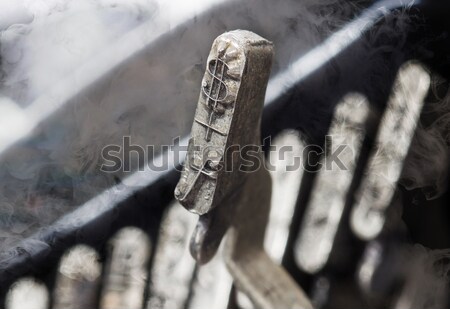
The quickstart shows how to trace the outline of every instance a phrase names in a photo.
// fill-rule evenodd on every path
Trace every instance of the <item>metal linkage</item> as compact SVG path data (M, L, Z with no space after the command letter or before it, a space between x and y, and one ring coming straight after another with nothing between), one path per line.
M191 239L191 254L200 263L206 263L214 256L225 233L229 230L225 250L225 261L234 279L236 286L247 295L257 308L312 308L308 298L284 269L271 260L264 250L264 235L270 211L271 183L270 175L263 165L263 156L260 146L260 119L272 60L273 50L272 44L256 34L246 31L239 30L226 33L218 37L214 42L210 53L190 139L188 152L181 178L175 190L175 196L185 208L201 216ZM252 150L252 158L243 158L249 154L246 150Z

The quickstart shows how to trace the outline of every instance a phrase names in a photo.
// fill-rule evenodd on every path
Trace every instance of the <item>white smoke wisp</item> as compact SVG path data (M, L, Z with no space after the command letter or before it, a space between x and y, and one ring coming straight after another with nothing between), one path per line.
M53 223L61 216L60 226L74 223L81 224L110 209L123 194L114 195L117 177L128 185L146 185L150 174L134 173L126 179L123 172L105 174L98 171L102 162L101 149L108 144L120 145L123 136L131 136L133 145L158 145L178 135L186 136L191 125L207 54L214 38L222 32L239 28L252 30L275 42L276 52L273 69L274 74L268 92L268 102L319 67L348 46L389 10L380 2L379 8L357 19L363 1L331 0L248 0L233 4L233 9L224 14L222 7L207 21L200 19L201 15L212 7L233 2L225 0L187 2L179 0L1 0L0 6L0 253ZM429 197L435 197L443 192L448 167L449 113L417 132L415 142L421 147L413 147L403 173L403 180L407 188L435 188ZM60 269L68 278L79 275L73 271L96 263L95 254L91 254L91 264L84 265L84 257L75 259L71 267ZM157 40L171 34L175 44L152 53L146 49L156 48ZM172 293L173 287L169 284L160 291L168 299L183 298L185 285L180 285L181 293ZM27 252L48 250L49 244L35 241ZM94 268L87 272L96 280L98 271ZM184 250L182 261L193 262ZM183 274L183 282L191 279L190 274ZM191 271L192 266L179 268Z
M448 186L450 166L450 89L448 83L445 83L442 78L435 75L432 78L430 96L425 103L422 120L416 130L409 153L406 159L400 182L407 190L420 189L427 200L434 199L439 197L448 190Z
M156 2L145 0L136 0L127 2L114 0L93 1L89 0L75 1L56 0L44 1L14 1L9 7L17 9L20 5L22 9L18 15L19 22L14 22L2 31L1 41L2 70L5 77L2 83L2 91L9 93L14 100L22 107L27 106L34 99L45 92L61 79L86 61L105 46L109 44L144 21L152 17L157 10ZM30 16L24 24L21 15Z
M131 136L132 144L157 146L170 141L173 137L186 135L190 127L197 99L206 56L214 38L224 31L242 28L256 31L276 44L277 50L273 71L283 70L298 58L352 19L360 8L359 3L340 0L302 1L245 1L236 6L232 1L219 0L188 3L182 1L122 0L85 0L75 1L55 0L17 1L5 0L0 3L0 14L10 14L2 22L0 31L0 120L0 132L0 230L3 236L0 245L2 250L53 222L116 183L125 176L122 171L106 174L98 171L102 163L101 150L106 145L121 145L123 136ZM168 48L154 52L146 50L167 33L172 35L174 43ZM208 20L198 18L212 7L226 3L228 14L221 8ZM179 31L186 21L191 23L183 31Z
M36 126L43 120L39 113L52 108L52 101L48 100L45 105L34 112L28 110L38 98L46 95L52 87L91 58L100 50L151 17L158 8L155 2L137 0L132 2L108 1L23 1L1 1L0 6L0 17L4 17L0 26L0 132L1 165L0 170L0 229L2 236L0 252L30 233L34 228L48 225L57 217L67 212L70 206L79 204L89 196L112 183L107 178L89 174L96 166L99 154L95 146L99 138L108 143L108 137L116 135L120 129L114 128L110 134L101 133L99 126L108 124L112 129L114 116L100 111L103 107L96 104L70 111L56 122L45 123L36 130ZM25 137L34 131L33 140L15 146L4 153L4 146L17 142L17 137ZM84 178L92 179L87 183Z
M448 296L449 277L450 267L450 249L442 250L430 250L418 245L411 247L406 247L404 252L405 264L405 284L395 304L395 309L410 308L422 308L426 309L437 308L447 308L446 304Z
M147 62L143 59L113 74L107 74L114 66L188 18L194 18L193 12L199 9L194 5L178 12L163 1L136 0L132 1L107 0L101 1L84 0L75 2L55 0L51 1L5 1L0 3L0 14L10 14L9 19L2 19L0 35L0 215L1 252L16 243L40 227L49 225L57 218L114 184L114 174L105 174L98 171L102 161L101 150L105 145L119 144L123 136L132 135L134 144L152 144L152 135L159 136L154 120L162 118L160 114L169 110L162 105L159 111L151 110L147 99L162 79L170 77L164 70L164 63ZM95 83L103 73L107 73L94 94L78 96L70 102L73 91ZM153 92L157 105L167 93L159 95ZM62 115L53 115L61 107L65 108ZM145 70L140 69L143 61L148 64ZM181 90L192 86L188 81ZM174 130L179 130L179 126L171 124ZM158 10L162 10L169 15L160 14Z

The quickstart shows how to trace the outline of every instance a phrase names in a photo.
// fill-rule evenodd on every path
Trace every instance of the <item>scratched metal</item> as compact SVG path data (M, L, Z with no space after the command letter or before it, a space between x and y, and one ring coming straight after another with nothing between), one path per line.
M380 233L383 227L385 219L385 210L390 204L393 197L412 138L423 106L424 100L430 85L430 76L420 65L413 63L407 63L401 67L397 76L392 93L380 122L373 152L369 159L368 165L356 196L356 200L352 210L350 223L355 234L362 239L367 240L372 239Z
M295 246L295 259L300 268L309 273L314 273L322 269L328 261L345 206L348 191L353 178L355 169L365 132L365 125L369 110L369 106L366 98L358 94L348 94L337 106L329 132L331 140L331 151L337 151L340 147L344 147L339 157L345 168L335 166L332 162L327 164L327 157L321 158L321 168L316 176L305 215Z
M264 249L264 239L266 227L269 217L270 210L271 180L267 170L261 169L251 175L246 182L239 197L229 203L237 204L236 216L228 233L225 245L225 261L235 281L236 287L247 295L255 307L267 309L276 308L291 308L301 309L312 308L310 301L304 292L289 275L284 268L272 260Z
M203 110L208 107L207 119L216 119L209 113L224 115L226 108L214 110L221 91L232 89L222 86L223 79L220 73L212 79L219 81L211 93L215 94L213 102L209 104L209 91L202 90L192 131L192 137L183 174L174 194L186 208L196 213L201 214L191 241L191 254L200 263L206 263L214 256L225 233L229 230L224 248L224 259L238 289L244 292L257 308L312 308L311 304L305 294L284 269L274 262L264 250L264 236L270 213L271 179L263 164L253 170L244 170L239 168L243 162L242 156L233 157L230 164L227 155L218 156L216 160L210 158L208 152L202 152L198 160L202 165L198 171L192 169L193 159L195 164L195 144L207 148L212 145L215 151L224 154L230 145L237 145L242 150L245 145L260 145L260 122L265 92L269 76L273 53L272 43L249 31L236 30L219 36L213 44L206 76L210 76L210 72L217 72L218 59L225 59L228 52L242 65L239 70L240 74L231 77L241 81L232 96L236 98L229 116L221 119L224 123L219 132L210 128L211 122L206 126L203 119L199 118ZM264 162L263 154L260 148L254 153L260 164ZM220 166L224 164L225 168L211 174L211 166ZM202 89L210 90L212 83L207 81L202 84ZM205 196L205 188L208 184L207 190L215 189ZM220 132L228 132L226 139ZM200 180L201 174L208 174Z
M240 77L245 65L245 57L242 50L236 44L235 35L231 32L218 37L214 42L207 63L206 71L202 82L200 96L191 132L191 138L189 142L189 150L180 180L175 191L175 196L183 206L198 214L204 214L214 207L218 203L217 185L223 186L220 181L223 174L223 157L231 127L231 122L235 109L236 97L240 84Z
M201 215L191 242L191 253L199 263L204 263L210 260L215 253L234 215L234 204L229 203L230 196L239 192L251 172L244 167L243 150L248 146L254 149L258 160L257 164L262 162L260 143L260 120L272 59L272 44L261 37L248 31L238 30L222 34L214 42L211 50L192 129L188 152L180 180L175 190L175 196L188 210ZM220 132L227 132L227 136L223 136L210 128L199 123L211 120L213 126L222 128ZM226 100L230 98L231 104L222 104L220 99ZM222 209L215 210L219 204L223 205ZM225 77L218 73L224 71ZM223 64L219 65L219 60L223 60ZM211 78L211 71L216 74ZM242 151L236 152L236 147Z

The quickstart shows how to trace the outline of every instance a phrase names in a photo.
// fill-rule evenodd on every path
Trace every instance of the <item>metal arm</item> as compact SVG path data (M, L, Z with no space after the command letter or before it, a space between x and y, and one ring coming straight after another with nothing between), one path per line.
M312 308L308 298L284 269L272 261L263 248L264 235L270 211L271 179L263 164L264 158L260 148L260 121L265 91L269 76L273 52L272 43L255 34L247 31L238 30L223 34L216 39L210 53L190 139L189 148L183 171L175 192L175 196L185 208L200 215L199 221L193 235L190 248L193 256L199 263L206 263L214 256L225 233L229 230L225 250L225 261L239 289L246 293L257 308ZM252 155L249 161L250 150Z

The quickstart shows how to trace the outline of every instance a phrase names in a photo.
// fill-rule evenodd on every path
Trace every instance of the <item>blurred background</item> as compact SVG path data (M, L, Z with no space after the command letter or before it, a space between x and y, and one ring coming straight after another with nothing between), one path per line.
M284 266L307 294L316 308L449 308L450 235L450 212L448 194L450 127L449 82L450 75L448 5L424 1L313 0L247 1L215 0L203 1L105 0L0 0L0 297L4 308L193 308L253 308L250 300L235 288L219 254L210 264L199 267L189 255L187 245L197 219L172 199L184 153L178 160L165 153L178 137L182 146L189 134L212 41L223 32L238 29L251 30L274 43L275 53L262 121L262 136L277 148L288 146L293 150L282 156L265 144L266 160L272 164L272 211L264 245L273 259ZM353 151L343 155L351 170L322 173L316 169L327 154L305 161L312 146L327 145L326 135L341 136ZM106 162L101 150L108 145L124 146L124 137L129 137L131 144L143 147L150 162L167 162L168 169L147 170L136 154L123 148L117 154L124 160L121 168L112 172L100 169ZM352 213L367 194L367 207L377 207L376 216L359 219ZM299 159L305 164L294 170L287 168ZM324 261L312 266L311 261Z

